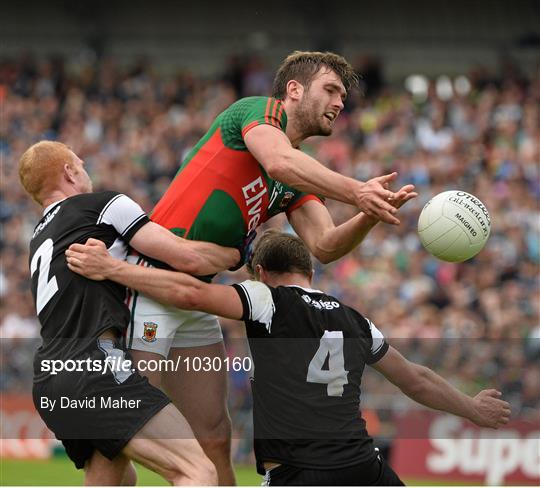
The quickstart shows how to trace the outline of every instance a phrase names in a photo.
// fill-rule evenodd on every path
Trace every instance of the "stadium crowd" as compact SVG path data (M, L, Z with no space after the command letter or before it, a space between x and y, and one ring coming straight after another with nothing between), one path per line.
M328 266L316 264L314 285L356 307L382 330L391 342L412 359L431 367L470 394L490 384L502 391L518 416L540 416L540 170L540 72L533 79L510 69L499 75L480 70L469 72L470 92L441 97L432 82L423 98L384 83L375 63L363 73L363 93L351 93L330 138L315 138L302 148L335 171L364 180L394 170L400 172L396 187L414 182L420 196L400 210L401 226L378 225L356 251ZM184 155L205 132L216 115L239 97L268 93L273 75L257 57L246 60L232 59L217 79L203 79L186 70L164 77L145 59L126 69L112 58L90 63L66 63L60 58L38 61L27 55L0 62L0 102L2 109L0 132L1 181L0 186L2 233L0 243L0 336L4 342L0 378L0 390L28 389L32 368L25 339L39 337L39 328L29 290L28 243L40 214L38 206L29 201L18 182L17 165L21 153L39 139L57 139L66 143L84 160L96 190L111 189L124 192L150 211L175 174ZM416 222L422 206L435 194L448 189L462 189L479 197L491 212L492 232L486 248L473 260L460 264L442 263L424 252L416 233ZM398 391L374 373L365 376L363 402L380 415L379 435L391 435L393 409L412 408L409 402L388 400ZM249 429L250 393L246 374L231 375L231 402L236 429ZM242 328L232 321L222 321L230 356L245 354ZM327 205L337 223L353 215L355 208L328 200ZM237 459L249 456L249 445L238 436ZM222 274L221 282L245 279L244 271ZM281 217L269 224L291 230Z

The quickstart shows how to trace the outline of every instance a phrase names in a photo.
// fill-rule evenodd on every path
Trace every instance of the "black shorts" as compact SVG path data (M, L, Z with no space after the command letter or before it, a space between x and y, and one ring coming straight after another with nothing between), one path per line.
M33 391L34 405L47 426L64 445L67 453L78 469L83 468L96 449L110 460L116 457L133 436L155 415L169 403L170 399L159 389L149 384L147 379L135 371L121 371L120 365L125 364L129 357L125 351L115 345L112 340L96 340L96 349L88 352L82 359L90 362L84 366L82 371L62 371L55 375L51 375L45 380L34 384ZM117 369L113 372L110 367L104 374L100 371L91 371L92 364L104 363L107 358L114 358L113 366Z
M268 471L265 477L265 486L404 486L404 484L393 470L380 455L368 464L363 464L337 469L306 469L283 464Z

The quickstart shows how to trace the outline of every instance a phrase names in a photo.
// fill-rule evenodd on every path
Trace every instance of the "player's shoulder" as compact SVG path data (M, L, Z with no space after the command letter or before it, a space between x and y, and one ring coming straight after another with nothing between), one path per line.
M248 96L250 97L245 97L238 100L229 106L229 109L242 108L250 107L258 105L262 105L264 106L275 99L271 97L263 96Z
M65 218L77 220L79 222L86 221L95 223L99 221L104 214L110 209L119 208L119 204L131 203L131 199L122 193L107 190L98 192L83 193L70 197L61 203L62 207L62 213Z
M73 196L65 201L71 204L76 205L97 206L104 205L124 195L116 191L106 190L97 192L83 193Z
M269 117L273 115L276 116L279 112L286 118L284 109L281 101L272 97L264 96L251 96L239 99L229 106L222 114L224 116L240 117L242 119L247 116L264 116Z
M113 204L132 200L124 194L116 191L106 190L102 191L80 194L69 198L69 209L78 210L82 210L85 214L92 211L100 213L108 208L112 208Z
M230 148L243 151L247 150L244 140L245 135L254 127L264 124L271 125L283 131L286 131L287 120L287 116L282 102L274 98L265 96L254 96L243 98L235 102L222 112L216 119L212 127L212 131L220 127L222 140L225 145Z
M233 285L239 292L247 298L248 304L248 308L253 308L257 305L267 301L274 302L274 296L277 290L259 281L249 279L240 283Z
M292 287L282 286L274 287L260 281L252 280L248 280L233 286L247 299L246 308L250 311L263 307L269 307L272 311L272 316L277 308L282 309L296 300L298 300L298 294L293 291Z
M314 312L321 311L330 311L336 313L349 313L349 308L338 299L321 290L303 287L296 285L291 286L284 286L278 287L277 291L281 296L281 300L284 306L299 306L311 308Z
M309 307L317 311L327 311L332 312L340 316L340 320L344 325L348 325L359 332L363 335L370 332L370 321L354 308L344 303L339 299L320 290L301 287L299 286L288 286L286 287L279 287L278 292L280 292L285 296L294 297L298 297Z

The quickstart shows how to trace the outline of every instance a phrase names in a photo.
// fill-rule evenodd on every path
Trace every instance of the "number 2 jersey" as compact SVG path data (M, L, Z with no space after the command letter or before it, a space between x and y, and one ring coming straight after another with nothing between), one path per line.
M273 216L283 212L289 213L310 199L321 200L317 197L300 192L269 177L263 168L247 149L244 138L248 131L261 124L268 124L285 133L287 118L282 102L273 98L263 97L246 97L234 103L217 117L208 131L188 155L171 184L152 212L151 219L182 237L212 242L225 246L237 246L248 233Z
M379 330L358 312L320 291L291 286L273 288L256 281L247 281L235 286L243 304L245 324L254 365L253 391L254 445L258 471L264 475L263 460L309 469L334 469L371 462L376 456L372 440L369 436L359 410L361 379L365 364L371 364L381 359L389 347Z
M34 382L47 379L49 373L42 360L72 359L82 354L90 347L95 347L96 340L106 329L115 329L119 336L123 334L129 320L129 312L124 303L125 287L110 281L95 281L87 279L69 270L64 252L74 243L84 244L90 237L103 241L112 255L123 260L127 253L127 245L133 236L149 219L138 204L123 194L108 191L76 195L46 207L42 218L35 228L30 244L30 255L31 287L41 328L42 344L36 354L34 362Z

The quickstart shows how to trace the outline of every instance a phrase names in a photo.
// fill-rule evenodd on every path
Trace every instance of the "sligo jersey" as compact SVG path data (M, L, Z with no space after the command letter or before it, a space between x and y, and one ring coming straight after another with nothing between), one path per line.
M270 178L263 168L248 150L244 142L244 137L248 131L260 124L269 124L284 132L288 120L281 101L267 97L246 97L234 103L217 117L209 130L188 155L171 184L152 212L151 219L182 237L212 242L225 246L237 246L248 233L273 216L282 212L289 213L311 199L321 200L316 196L303 193Z
M127 253L127 245L133 236L149 219L137 203L122 194L109 192L81 194L65 199L46 208L42 218L36 227L30 243L30 255L31 287L41 328L42 344L36 354L34 362L34 381L41 381L48 377L48 373L42 370L41 362L45 359L72 359L87 350L90 345L94 348L96 339L107 329L115 329L122 335L129 320L129 312L124 304L125 287L110 281L91 281L69 270L64 253L72 243L85 243L90 237L103 241L114 257L124 259Z
M376 453L359 412L361 379L365 364L371 364L382 358L389 347L379 330L358 312L320 291L295 286L271 288L259 282L246 281L238 285L234 285L243 303L245 324L255 368L253 382L254 447L259 471L263 475L262 461L271 461L308 469L335 469L372 461Z

